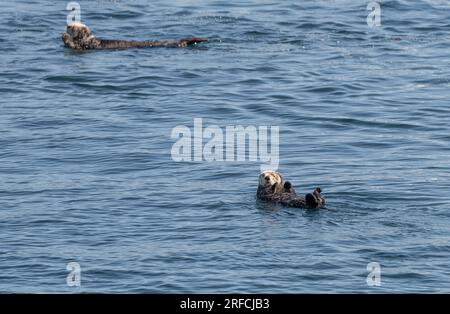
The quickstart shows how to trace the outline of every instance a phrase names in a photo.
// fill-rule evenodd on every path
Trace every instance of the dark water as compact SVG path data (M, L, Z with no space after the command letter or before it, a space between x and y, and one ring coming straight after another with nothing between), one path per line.
M381 28L370 29L366 22L368 1L203 1L80 1L83 21L103 38L162 39L201 36L210 38L210 43L187 49L155 49L77 53L64 49L60 37L66 26L66 1L0 1L0 292L450 292L450 80L450 3L446 1L381 1ZM280 126L280 170L303 193L320 184L328 198L328 208L320 211L274 208L254 202L260 162L173 162L171 130L178 125L193 126L193 118L202 118L205 125ZM78 262L81 266L81 287L67 287L67 263ZM381 287L369 287L366 282L368 262L381 264Z

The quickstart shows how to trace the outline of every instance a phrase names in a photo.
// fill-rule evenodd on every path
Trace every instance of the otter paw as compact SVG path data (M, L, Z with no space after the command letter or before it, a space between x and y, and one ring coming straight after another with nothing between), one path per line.
M75 49L76 47L74 43L73 42L72 38L68 33L64 33L62 37L63 42L66 47L68 48Z

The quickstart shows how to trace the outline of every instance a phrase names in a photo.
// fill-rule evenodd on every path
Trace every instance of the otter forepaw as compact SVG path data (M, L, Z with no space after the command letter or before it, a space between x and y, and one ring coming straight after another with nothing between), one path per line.
M72 38L69 34L65 32L62 37L62 39L64 43L67 48L76 49L76 47L74 43L73 42Z

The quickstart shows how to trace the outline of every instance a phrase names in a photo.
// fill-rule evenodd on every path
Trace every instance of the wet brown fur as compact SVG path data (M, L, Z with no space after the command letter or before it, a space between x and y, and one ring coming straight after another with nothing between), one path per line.
M325 206L325 199L321 193L321 188L317 188L311 193L306 194L305 197L300 197L296 194L295 190L290 182L284 180L281 174L273 171L265 171L260 176L260 180L257 191L257 198L263 201L275 203L283 206L301 208L321 208ZM272 181L276 181L273 185L271 179L266 176L272 176Z
M207 42L208 40L204 38L194 38L177 40L155 41L137 41L115 40L106 40L95 37L87 26L81 23L76 23L67 26L67 30L63 35L62 39L66 47L77 50L111 49L141 48L150 47L185 47L202 42Z

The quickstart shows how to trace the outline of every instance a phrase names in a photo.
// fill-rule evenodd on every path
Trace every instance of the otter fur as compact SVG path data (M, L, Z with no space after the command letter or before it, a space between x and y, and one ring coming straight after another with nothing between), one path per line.
M207 42L208 40L204 38L196 38L176 40L156 41L137 41L115 40L106 40L95 37L89 28L85 25L81 23L74 23L67 26L67 29L62 38L65 46L72 49L77 50L111 49L141 48L150 47L184 47L196 44L202 42Z
M261 200L278 204L288 207L305 208L312 209L325 207L325 198L321 195L322 190L318 187L311 193L306 194L304 198L297 196L297 195L292 185L289 181L284 181L283 176L277 172L270 170L266 170L259 175L259 183L257 191L257 198Z

